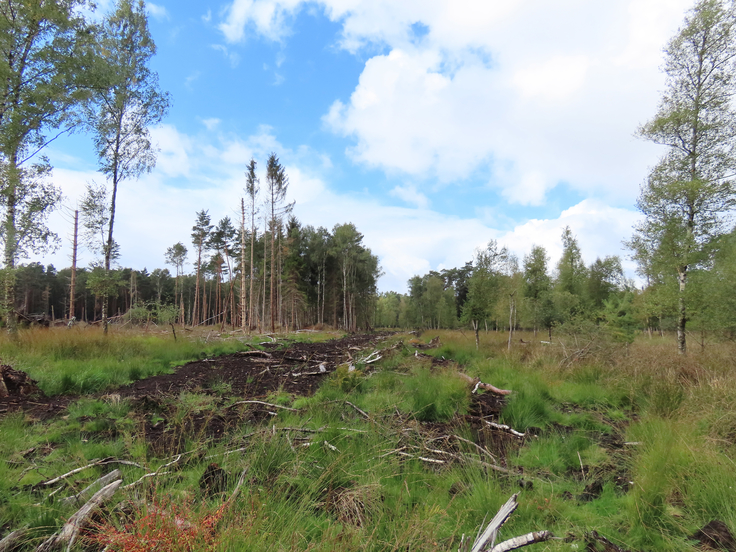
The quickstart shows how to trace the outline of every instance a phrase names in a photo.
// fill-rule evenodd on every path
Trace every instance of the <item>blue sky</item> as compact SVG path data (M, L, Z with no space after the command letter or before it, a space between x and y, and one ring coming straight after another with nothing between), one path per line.
M364 243L378 255L385 274L379 283L380 290L404 291L411 275L462 265L490 239L496 239L522 258L534 244L546 246L553 265L560 253L560 233L567 224L577 236L586 262L611 254L626 255L620 243L631 235L639 186L663 151L634 137L637 126L653 116L664 81L660 70L663 47L681 23L690 0L620 0L612 3L583 0L319 0L232 0L218 3L162 0L148 4L151 31L159 51L152 65L174 102L168 118L151 132L160 149L156 170L138 180L122 183L114 232L121 246L121 266L163 268L165 249L180 240L187 245L197 209L208 209L214 221L226 216L238 221L245 166L253 156L262 170L269 152L276 152L286 167L296 216L305 224L328 227L352 221L365 236ZM71 227L68 213L75 208L88 181L100 181L88 136L77 135L54 142L48 153L55 167L54 178L65 194L65 210L52 217L52 228L64 237L62 250L38 260L60 267L69 265ZM91 253L82 252L82 265L92 260ZM110 8L109 0L99 3L102 12Z

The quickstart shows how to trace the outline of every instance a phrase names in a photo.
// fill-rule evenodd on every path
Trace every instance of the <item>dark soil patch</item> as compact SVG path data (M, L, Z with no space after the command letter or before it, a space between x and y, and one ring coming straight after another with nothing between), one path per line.
M36 381L32 379L24 372L16 370L9 366L3 365L0 368L0 415L8 412L19 411L27 412L36 417L44 419L56 415L65 409L70 401L67 397L53 398L46 397L38 386Z
M154 397L164 395L177 395L185 391L194 391L218 395L258 399L280 390L294 395L307 396L314 393L322 381L340 364L361 356L360 351L375 343L380 336L373 334L350 335L341 339L313 343L299 342L286 343L286 347L281 343L266 344L267 351L250 350L214 358L191 362L178 368L175 373L156 376L139 381L114 391L124 397Z
M722 550L730 552L736 552L736 540L726 524L719 520L713 520L706 525L692 536L691 538L700 542L701 545L707 549Z
M153 408L162 401L163 396L177 396L185 391L196 391L215 395L248 398L263 398L271 393L281 390L287 393L303 396L314 393L322 381L341 363L356 360L364 355L360 352L391 334L351 334L341 339L313 343L286 341L263 344L263 351L253 349L220 357L191 362L176 369L174 373L151 377L120 388L107 390L104 394L117 394L131 399L142 406L146 404ZM70 395L47 397L36 386L33 392L14 392L0 398L0 415L10 412L21 411L35 418L45 420L61 414L69 404L80 397ZM26 374L7 367L11 372L28 378Z

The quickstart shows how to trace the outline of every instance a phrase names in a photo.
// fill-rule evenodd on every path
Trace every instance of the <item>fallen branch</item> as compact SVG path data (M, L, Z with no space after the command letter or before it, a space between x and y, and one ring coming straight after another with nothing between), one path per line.
M242 401L239 401L232 404L226 408L231 408L238 405L245 404L257 404L274 408L281 409L294 412L298 412L298 409L277 405L261 401L255 400L246 400Z
M144 475L140 478L134 482L123 487L123 489L128 489L134 487L138 485L147 479L153 477L167 475L169 475L173 472L165 471L163 472L159 471L154 472L150 473Z
M146 470L143 466L134 462L116 459L112 457L109 457L101 460L96 460L87 465L74 469L64 474L53 479L38 483L34 487L36 489L53 485L73 475L90 468L98 466L116 463L125 465L129 465Z
M491 541L491 547L494 546L496 536L499 529L503 525L518 506L517 498L519 493L515 493L508 500L499 510L479 538L475 542L470 552L482 552L486 547L486 542Z
M506 390L500 389L490 384L481 382L479 378L473 378L464 373L458 372L457 374L463 379L469 383L475 385L474 392L479 388L489 391L495 394L505 396L510 394L513 392L510 390Z
M84 503L89 495L103 487L118 479L122 479L122 473L117 469L99 478L77 494L69 497L64 498L60 503L64 506L74 504L78 505Z
M522 438L526 436L526 433L522 433L515 430L509 426L504 424L499 424L485 420L484 420L487 425L494 429L495 429L507 432L517 437Z
M97 510L101 507L103 503L110 499L121 485L122 480L117 480L104 487L99 491L81 508L73 515L69 519L59 532L54 535L41 544L36 550L36 552L47 552L60 549L66 545L67 550L71 549L77 536L84 525Z
M19 543L22 538L28 533L28 529L21 529L12 532L5 537L0 541L0 552L9 552L15 549Z
M371 417L364 411L352 403L348 401L345 401L345 403L354 409L360 414L370 421L373 421Z
M265 351L257 350L250 351L240 351L235 354L241 356L257 356L265 358L273 358L272 354Z
M533 532L507 540L495 546L491 549L491 552L507 552L513 550L532 544L546 541L555 537L550 531L546 531Z
M476 540L472 548L471 552L508 552L534 543L547 541L555 537L548 531L544 531L534 532L512 538L495 545L495 541L499 530L508 519L518 506L517 498L519 493L516 493L502 506L483 532ZM467 552L469 542L463 534L461 541L460 552Z
M228 499L227 504L229 505L233 503L239 494L241 488L244 483L246 475L248 471L248 467L246 467L241 474L239 478L235 488Z

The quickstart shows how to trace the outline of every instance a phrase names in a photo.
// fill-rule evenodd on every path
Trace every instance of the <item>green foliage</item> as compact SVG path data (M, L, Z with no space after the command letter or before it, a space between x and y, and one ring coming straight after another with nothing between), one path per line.
M603 301L604 308L603 315L610 332L614 340L618 342L629 344L633 343L638 328L638 324L634 317L634 308L633 303L634 295L630 292L625 292L621 295L612 295L610 298Z
M629 244L640 267L640 273L651 281L668 282L676 286L678 296L677 321L679 352L686 353L686 325L691 307L686 291L688 272L706 264L717 238L725 232L729 212L736 206L736 191L732 177L736 161L736 114L732 101L736 76L736 6L718 0L700 0L689 12L682 27L667 45L664 69L667 77L667 87L655 117L639 129L640 135L647 140L667 146L667 152L651 172L638 200L638 207L646 218L636 226L634 236Z
M362 370L349 367L345 365L340 365L331 375L329 381L329 385L340 390L345 393L349 393L354 390L359 390L364 380L364 374Z

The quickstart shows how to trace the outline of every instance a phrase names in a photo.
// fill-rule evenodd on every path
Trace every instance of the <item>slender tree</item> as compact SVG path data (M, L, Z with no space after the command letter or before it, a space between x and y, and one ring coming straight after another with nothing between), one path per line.
M541 246L533 245L530 253L524 257L523 263L524 295L528 300L531 306L535 337L539 326L542 324L541 311L541 304L544 294L549 293L550 283L550 278L548 272L548 258L546 250Z
M169 102L168 94L159 90L157 74L149 69L149 62L157 50L149 32L144 0L118 0L114 11L106 17L101 28L99 42L100 56L105 59L110 84L97 92L93 106L89 111L89 121L94 133L94 143L102 173L106 176L111 186L109 217L104 256L104 270L109 273L113 243L113 233L119 184L124 180L137 177L153 168L156 160L156 148L151 144L149 127L160 122L168 110ZM107 298L103 298L102 329L107 332Z
M708 260L714 238L724 232L724 216L736 205L736 189L733 178L736 171L736 113L732 107L736 81L736 5L722 0L701 0L688 12L683 26L669 43L665 51L666 89L655 117L638 130L643 138L668 147L665 155L654 168L642 188L638 206L646 219L635 227L635 234L629 245L644 272L676 274L678 288L677 339L679 353L686 353L686 327L688 316L686 288L689 270Z
M0 206L3 210L2 229L4 272L4 304L7 326L11 332L16 328L13 306L16 261L27 251L55 245L54 235L45 226L46 215L59 201L60 193L43 178L49 171L48 163L43 157L34 165L34 158L53 138L47 139L47 131L55 128L65 132L74 126L75 107L88 98L88 90L95 77L89 68L94 66L93 33L79 12L84 0L5 0L0 5L0 126Z
M176 270L175 293L175 303L180 301L180 309L179 318L181 323L184 324L184 299L183 286L180 286L180 278L183 274L183 266L186 261L188 250L181 242L178 242L167 249L165 255L166 264L174 266Z
M256 202L260 187L260 183L256 173L256 161L251 158L246 175L246 186L245 191L249 199L249 208L251 220L250 266L250 284L248 314L248 321L249 327L253 327L254 307L254 295L253 290L255 275L254 256L255 250L256 228L255 222L257 213Z
M196 326L200 321L200 315L203 310L202 305L202 301L200 301L200 275L202 271L202 255L207 246L209 235L213 227L207 210L201 210L196 213L197 218L195 224L192 228L192 232L191 236L195 247L197 251L196 278L194 303L191 324Z
M281 275L276 268L276 235L279 230L281 218L292 210L294 203L284 204L289 182L285 169L274 152L270 154L267 164L267 173L266 177L268 204L270 212L271 250L270 308L270 320L271 332L275 331L276 298L275 285L275 278Z

